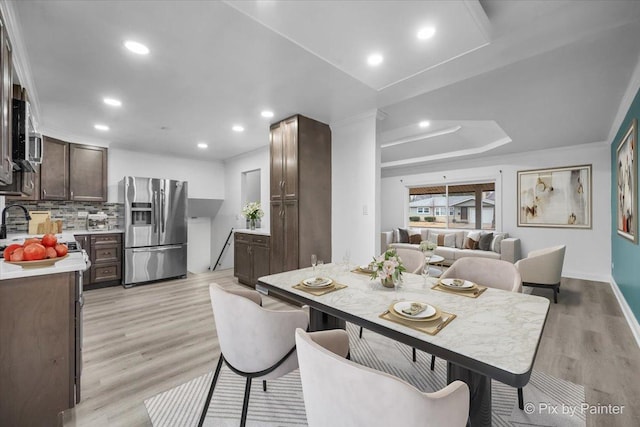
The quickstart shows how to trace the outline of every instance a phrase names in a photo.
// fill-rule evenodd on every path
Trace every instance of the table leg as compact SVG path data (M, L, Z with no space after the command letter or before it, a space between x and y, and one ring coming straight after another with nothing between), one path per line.
M346 322L343 320L336 317L310 307L309 310L310 323L309 326L309 331L314 331L334 329L346 329Z
M460 380L464 382L469 386L470 392L470 405L468 426L474 427L483 426L491 426L492 417L491 408L491 378L486 376L472 371L450 362L447 362L447 382L448 384L456 380Z

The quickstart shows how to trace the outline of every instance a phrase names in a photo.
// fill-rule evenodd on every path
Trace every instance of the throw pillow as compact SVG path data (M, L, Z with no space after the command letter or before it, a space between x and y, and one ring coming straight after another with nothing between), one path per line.
M438 234L437 237L437 245L440 246L444 246L444 242L445 236L444 234Z
M455 248L455 242L456 238L455 234L446 234L445 236L444 234L443 244L444 242L443 246L448 247Z
M494 233L494 236L491 245L491 250L497 253L501 253L501 242L506 238L508 238L508 233Z
M407 229L398 228L399 234L399 243L409 243L409 234Z
M473 232L469 232L463 243L463 249L478 249L478 246L481 234L480 232L472 231Z
M422 240L422 236L419 234L411 234L413 235L409 235L409 243L414 244L420 244L420 243Z
M486 251L490 251L491 249L491 245L493 238L493 233L484 233L480 238L480 240L478 246L480 250Z
M428 241L438 245L439 234L431 232L428 237Z

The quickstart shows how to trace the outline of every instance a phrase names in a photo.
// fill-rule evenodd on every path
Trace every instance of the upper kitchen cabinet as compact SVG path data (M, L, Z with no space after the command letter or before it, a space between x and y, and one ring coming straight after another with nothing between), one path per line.
M270 182L271 194L271 254L271 274L309 266L311 254L316 254L318 258L326 262L331 262L331 131L328 125L299 115L297 115L272 125L270 136L271 176Z
M0 167L0 182L6 184L11 184L13 176L12 149L11 117L12 105L12 51L11 46L4 23L4 18L0 16L0 83Z
M108 149L103 147L75 144L62 141L49 137L43 137L43 158L40 173L40 200L107 201L107 161Z
M43 139L43 156L40 173L40 200L69 200L69 143L45 136Z
M83 201L107 201L107 149L103 147L91 146L76 144L69 144L69 190L70 200Z

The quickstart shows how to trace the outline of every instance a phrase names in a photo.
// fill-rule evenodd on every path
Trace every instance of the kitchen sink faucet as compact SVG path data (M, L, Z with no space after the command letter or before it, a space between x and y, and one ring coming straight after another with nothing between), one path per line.
M24 211L25 217L27 221L31 220L31 218L28 211L24 206L20 205L10 205L5 207L2 211L2 221L0 227L0 239L5 239L6 237L6 213L7 209L14 207L20 208Z

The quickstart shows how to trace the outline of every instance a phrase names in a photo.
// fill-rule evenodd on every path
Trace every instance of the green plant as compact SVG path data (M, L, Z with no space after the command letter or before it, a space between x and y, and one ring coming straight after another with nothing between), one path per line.
M433 216L425 216L424 219L426 222L435 222L436 220L437 219Z
M372 269L371 279L379 278L383 280L388 278L392 278L398 280L406 270L401 259L397 254L394 248L386 250L384 254L373 258L373 261L370 265Z
M409 219L410 221L415 222L420 221L420 217L418 216L410 216Z

